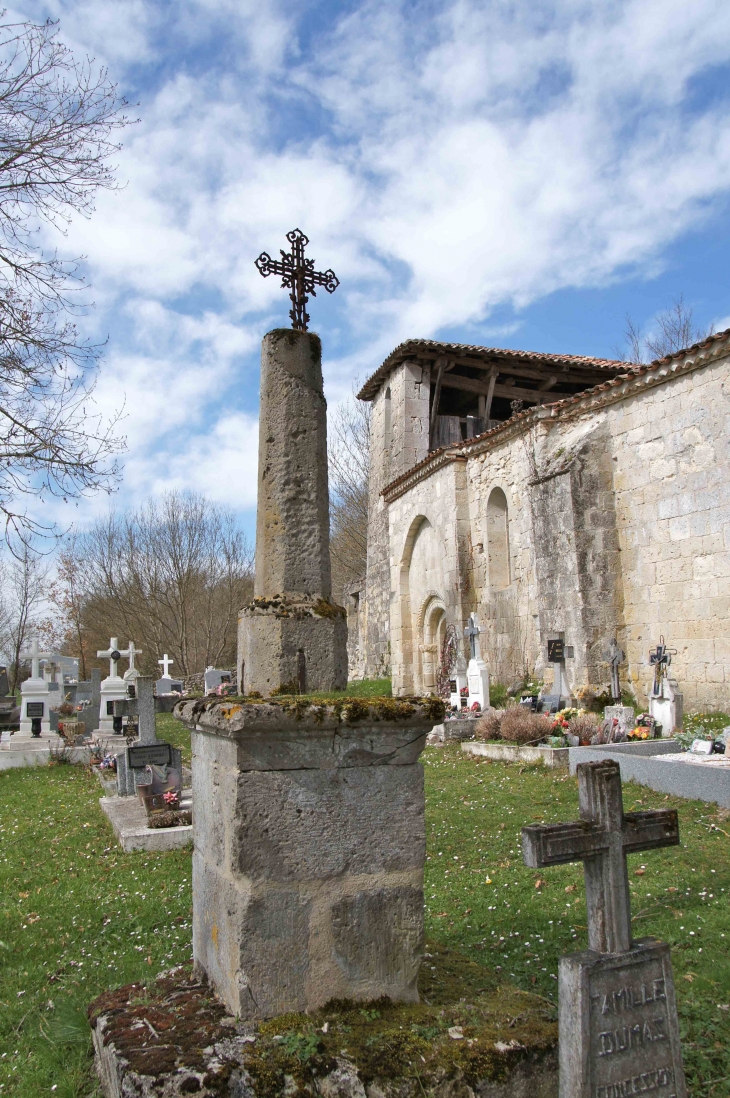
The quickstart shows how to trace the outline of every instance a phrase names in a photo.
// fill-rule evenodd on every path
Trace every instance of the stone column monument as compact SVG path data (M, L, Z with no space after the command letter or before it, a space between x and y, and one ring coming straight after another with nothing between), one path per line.
M240 693L299 693L345 689L347 681L347 631L345 610L331 602L326 421L326 404L323 392L320 338L314 333L292 329L275 329L265 336L262 344L255 588L253 602L240 612L238 638L238 677Z

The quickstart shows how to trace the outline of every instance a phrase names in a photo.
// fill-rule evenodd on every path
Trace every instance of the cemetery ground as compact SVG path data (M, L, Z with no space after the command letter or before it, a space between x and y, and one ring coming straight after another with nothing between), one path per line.
M95 777L80 767L64 766L5 771L0 781L0 1096L80 1098L96 1095L85 1006L101 991L136 981L150 981L161 971L189 961L191 950L190 852L184 850L155 855L121 853L97 804L101 790ZM433 986L448 982L449 961L442 949L460 951L505 981L556 1004L558 956L586 946L585 907L581 865L567 865L543 871L528 870L521 860L520 829L525 824L577 819L577 781L563 772L467 757L456 745L424 751L427 786L428 861L426 867L427 939L426 975ZM625 810L672 806L679 809L681 847L629 857L635 935L655 935L671 943L689 1093L695 1098L730 1095L730 918L730 814L709 804L679 800L628 783L624 788ZM158 716L158 736L172 738L189 753L186 730L169 716Z

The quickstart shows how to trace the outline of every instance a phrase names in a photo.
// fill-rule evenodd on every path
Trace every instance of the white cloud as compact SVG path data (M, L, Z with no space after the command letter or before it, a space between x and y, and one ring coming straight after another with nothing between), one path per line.
M262 280L252 263L261 248L275 254L295 223L311 235L313 256L341 277L326 363L328 394L338 400L401 339L485 319L497 305L523 305L559 288L593 286L656 268L667 245L708 216L730 188L730 113L727 100L695 97L695 81L730 60L730 8L724 0L555 0L551 3L457 0L429 5L370 0L345 13L334 5L329 30L302 41L291 10L272 1L186 0L173 9L148 0L56 1L30 7L61 16L64 35L112 64L114 75L140 86L142 124L128 132L119 168L126 190L101 196L94 219L73 225L68 247L87 253L99 304L93 327L113 331L99 392L103 407L112 408L123 378L131 449L124 483L133 494L187 481L215 493L225 481L243 508L252 504L256 345L267 323L283 323L289 304L275 279Z

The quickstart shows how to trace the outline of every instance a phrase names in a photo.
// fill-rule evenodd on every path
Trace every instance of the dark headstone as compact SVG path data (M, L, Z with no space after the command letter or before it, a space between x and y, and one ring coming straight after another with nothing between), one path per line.
M9 693L9 685L7 669L5 666L0 666L0 697L6 697Z

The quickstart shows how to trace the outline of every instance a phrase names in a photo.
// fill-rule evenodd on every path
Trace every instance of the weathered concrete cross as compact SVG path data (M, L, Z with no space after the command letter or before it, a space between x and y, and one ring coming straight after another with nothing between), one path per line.
M478 638L481 632L478 626L476 615L471 614L469 618L469 624L464 631L466 636L469 638L471 659L477 659L477 648Z
M589 939L590 949L602 953L616 953L631 949L631 914L626 854L679 844L678 816L675 808L633 813L623 813L620 766L612 760L578 764L577 770L581 821L560 824L528 826L522 829L523 858L527 867L538 868L579 861L584 863Z
M625 653L618 645L615 637L604 655L604 657L611 667L611 697L620 704L621 694L619 676L619 667L625 658Z

